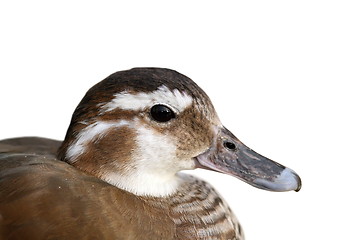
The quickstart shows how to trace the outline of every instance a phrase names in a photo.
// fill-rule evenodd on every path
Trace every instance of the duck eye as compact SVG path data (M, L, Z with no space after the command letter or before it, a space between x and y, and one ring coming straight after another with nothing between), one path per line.
M168 107L167 106L158 104L153 106L150 111L151 117L155 120L159 122L166 122L172 119L173 118L175 118L175 115L173 111Z

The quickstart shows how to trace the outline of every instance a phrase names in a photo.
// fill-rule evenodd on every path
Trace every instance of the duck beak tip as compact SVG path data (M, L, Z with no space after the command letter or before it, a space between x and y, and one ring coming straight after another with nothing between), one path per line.
M292 170L291 169L286 167L282 172L280 172L282 173L272 180L271 181L266 179L260 178L255 179L254 182L255 183L260 186L267 190L274 191L280 191L278 192L285 191L289 191L293 190L297 192L300 191L301 187L301 180L299 176Z

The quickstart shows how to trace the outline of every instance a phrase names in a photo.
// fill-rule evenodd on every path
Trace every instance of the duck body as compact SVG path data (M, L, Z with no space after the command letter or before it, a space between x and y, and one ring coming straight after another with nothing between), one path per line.
M138 239L242 239L240 226L226 203L208 183L187 174L181 174L183 182L178 191L170 197L153 197L137 196L128 192L115 187L97 178L78 170L70 165L56 159L56 150L61 145L60 141L42 138L17 138L0 141L0 172L5 174L0 175L0 207L1 217L0 221L1 231L0 239ZM200 233L193 230L201 229Z
M224 200L208 183L179 171L201 168L231 175L261 189L276 191L300 190L301 184L300 178L294 171L255 152L246 146L222 125L210 100L203 90L187 77L173 70L158 68L136 68L131 70L116 72L94 86L86 93L74 112L64 141L33 137L16 138L0 141L0 240L35 239L83 239L126 240L145 239L149 240L194 239L223 240L244 239L243 232L236 218Z

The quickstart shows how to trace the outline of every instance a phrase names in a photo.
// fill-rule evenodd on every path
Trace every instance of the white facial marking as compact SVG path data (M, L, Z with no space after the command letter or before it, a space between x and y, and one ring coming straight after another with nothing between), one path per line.
M80 132L76 138L76 140L71 144L67 150L66 155L68 161L72 163L76 161L78 156L82 155L86 150L86 145L90 142L103 137L107 133L110 128L116 127L120 127L125 125L129 125L129 122L124 120L120 120L122 121L114 122L96 122L86 127Z
M130 167L125 166L117 167L116 161L122 162L120 158L113 161L114 167L113 171L109 170L102 172L100 178L117 187L133 193L137 195L160 196L167 196L174 193L181 182L181 178L177 177L177 172L184 169L194 169L195 165L194 161L190 159L186 160L178 159L176 155L177 146L172 137L154 130L150 127L145 126L143 122L139 121L135 118L131 122L122 120L118 122L96 122L84 128L78 135L76 139L68 149L66 155L69 162L76 162L77 158L86 151L87 145L104 137L113 127L130 126L135 132L134 145L137 147L132 151ZM109 102L100 106L102 114L118 108L125 110L140 111L151 107L156 104L165 104L172 108L175 112L180 113L192 104L193 98L186 93L181 93L178 89L171 90L165 86L161 86L155 91L148 93L140 93L132 94L126 91L115 94L113 99Z
M182 111L192 104L193 98L186 93L181 93L178 89L172 90L163 85L156 90L152 92L146 93L141 93L131 94L126 91L115 94L113 99L109 102L105 104L101 107L102 111L105 112L111 111L117 108L125 110L131 110L136 111L151 107L156 104L166 104L174 108L178 113Z
M137 147L132 156L132 162L135 166L132 170L124 173L114 172L107 173L103 176L106 181L113 185L138 195L143 195L161 197L170 195L174 193L181 182L181 178L178 177L176 173L183 169L194 169L194 162L189 159L189 161L180 160L176 158L176 146L171 137L158 133L151 129L142 126L140 122L135 122L134 128L137 134L134 140Z
M97 141L106 135L112 128L125 126L130 127L136 132L135 137L133 140L136 148L131 157L131 161L128 168L116 163L117 161L121 162L122 159L115 159L113 171L108 170L102 173L100 178L109 183L117 187L133 193L137 195L158 196L167 196L176 192L177 188L182 181L176 174L179 171L185 169L193 169L195 166L193 161L179 160L176 156L176 146L175 142L171 137L155 131L150 128L145 126L135 118L132 122L123 120L116 122L104 122L102 121L96 122L84 128L78 135L76 139L68 149L66 155L70 162L76 162L78 157L87 150L87 145L91 142Z

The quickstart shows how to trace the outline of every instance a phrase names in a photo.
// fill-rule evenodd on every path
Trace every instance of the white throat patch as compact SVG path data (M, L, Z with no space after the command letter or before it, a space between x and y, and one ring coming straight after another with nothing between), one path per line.
M105 112L111 111L117 108L125 110L131 110L136 111L145 109L150 107L156 104L166 104L170 106L179 113L191 105L193 101L192 97L185 93L180 92L178 89L171 90L167 87L163 85L156 90L152 92L146 93L140 93L132 94L126 91L115 94L113 99L109 102L105 104L101 107L102 111Z

